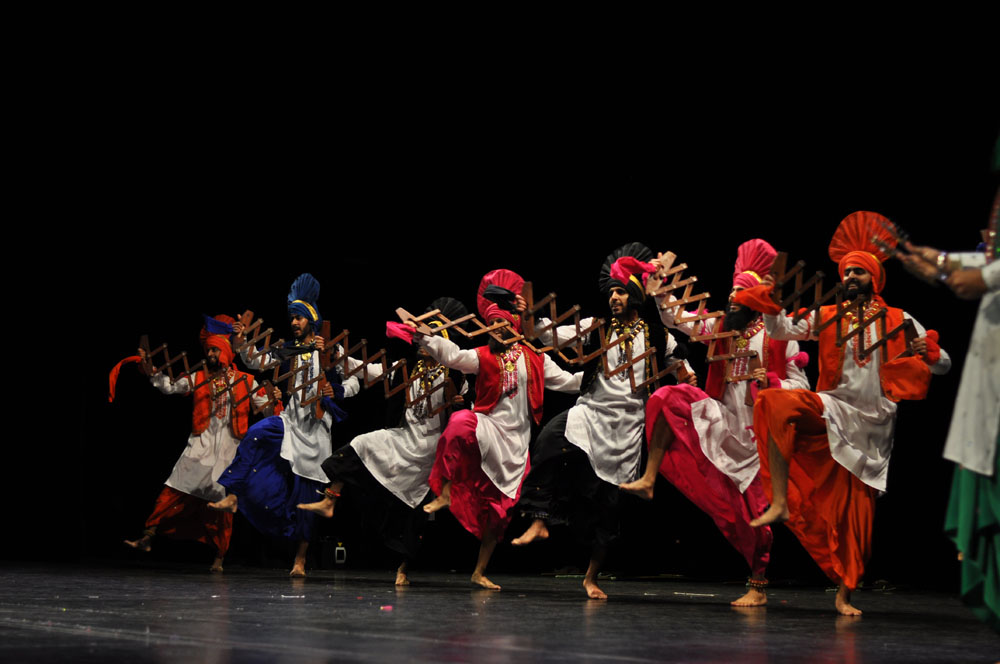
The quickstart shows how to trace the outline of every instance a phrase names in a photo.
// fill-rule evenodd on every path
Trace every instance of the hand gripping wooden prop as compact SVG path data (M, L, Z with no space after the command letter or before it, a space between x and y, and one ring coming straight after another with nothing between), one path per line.
M693 312L684 311L687 304L698 304L711 297L709 292L694 294L693 289L698 280L697 276L684 277L683 272L689 268L686 263L675 264L677 256L672 252L665 252L660 260L663 267L660 271L664 284L653 292L654 296L668 296L660 306L660 310L672 310L675 322L679 324L701 322L701 333L689 335L689 340L693 342L707 342L706 362L725 362L724 374L726 383L735 383L754 379L753 371L761 367L761 361L756 352L739 343L742 339L738 330L721 331L721 319L726 315L724 311L709 311L704 308L698 308ZM716 321L712 326L712 332L708 331L710 319ZM736 367L744 367L743 373L736 373ZM678 298L676 292L683 289ZM747 400L751 396L748 389ZM745 358L747 362L739 362Z
M892 329L888 330L887 309L882 307L870 315L865 314L870 301L865 297L859 297L854 300L845 302L845 289L841 281L824 293L822 281L825 275L822 271L817 271L810 279L803 281L804 261L798 261L791 269L786 271L787 253L779 252L771 268L771 274L775 282L771 298L785 310L795 312L792 317L795 324L833 299L835 309L832 317L814 327L814 337L831 325L835 325L836 344L838 348L857 335L858 356L863 359L887 344L890 338L902 332L905 336L907 349L917 336L913 323L908 318ZM878 324L875 342L867 346L865 331L869 326ZM813 303L805 307L801 307L801 299L811 288L813 292ZM794 279L789 296L783 296L785 288ZM909 349L897 356L902 357L913 354Z
M204 359L193 365L189 364L186 350L171 358L166 342L154 349L150 349L148 335L141 335L139 346L145 353L145 359L141 362L142 372L149 376L165 371L172 386L179 380L191 380L193 392L210 383L216 378L221 378L224 384L220 389L216 384L216 391L212 396L216 398L224 393L228 394L233 407L252 397L254 392L251 378L246 374L231 382L227 372L215 377L208 377L207 372L202 380L196 381L197 372L207 364ZM271 412L274 402L273 398L269 398L268 402L258 407L252 404L255 414L264 411ZM245 386L244 396L237 398L236 389L241 384ZM269 397L273 391L273 387L265 383L264 388ZM253 313L247 310L242 317L252 318ZM175 374L173 367L179 363L181 370ZM155 358L162 354L162 364L158 364Z
M525 282L521 294L527 305L522 324L525 336L532 340L547 332L551 334L552 344L538 348L527 344L539 352L555 351L561 359L571 366L580 366L600 356L604 375L608 379L627 371L631 390L635 393L651 385L654 390L659 387L660 381L668 374L675 371L677 362L659 370L655 346L650 346L637 356L632 356L632 338L642 330L636 330L623 338L617 337L609 342L606 327L607 322L602 318L594 318L592 323L585 329L581 324L580 305L575 305L560 315L556 303L556 294L552 291L536 303L533 299L533 287L531 282ZM572 316L573 334L562 340L557 332L557 325ZM624 359L612 368L608 360L608 352L618 346L624 353ZM547 305L549 309L549 324L536 327L534 321L535 315ZM646 363L648 359L649 365L648 376L640 382L636 380L635 367L639 362ZM586 339L595 331L599 334L600 346L588 353L585 348ZM564 353L566 349L573 351L572 357Z

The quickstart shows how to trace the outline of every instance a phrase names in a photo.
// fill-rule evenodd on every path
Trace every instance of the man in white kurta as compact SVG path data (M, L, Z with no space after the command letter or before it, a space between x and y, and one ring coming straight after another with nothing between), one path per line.
M409 562L417 553L424 512L417 509L430 494L429 477L434 463L439 438L450 413L444 402L460 403L468 387L459 375L460 388L450 393L446 384L454 381L448 369L421 350L409 376L411 382L400 426L372 431L358 436L323 462L322 467L330 482L321 501L298 506L330 519L346 484L365 495L366 511L378 527L386 546L402 555L403 559L397 570L396 585L409 585L408 572ZM449 307L450 318L455 319L465 314L465 308L451 298L438 298L435 309ZM382 377L382 365L368 365L366 381ZM361 365L356 359L347 358L352 371ZM390 374L390 380L401 380L402 374Z
M986 251L973 253L945 253L929 247L906 246L912 254L899 256L908 270L929 281L941 278L961 299L972 300L981 298L964 366L943 456L956 463L945 521L945 533L953 540L961 558L960 594L963 600L980 619L1000 631L1000 542L996 535L1000 520L1000 457L997 452L1000 430L1000 257L997 250L997 227L1000 214L1000 196L998 192L985 235Z
M162 371L150 377L150 381L161 393L171 395L193 395L194 403L193 426L185 448L172 470L147 522L143 536L137 540L125 540L130 547L149 552L154 534L194 539L212 545L217 553L211 571L222 571L222 561L228 549L232 526L232 515L219 513L208 509L208 502L224 499L225 493L218 480L235 455L239 443L247 428L251 401L260 408L267 400L252 377L237 370L232 363L233 353L228 337L233 319L227 316L219 316L205 324L229 326L225 333L214 334L203 328L201 336L206 356L206 369L173 382ZM250 401L244 400L233 409L230 388L233 384L237 400L250 393ZM139 359L145 360L145 349L139 349Z
M480 553L471 579L474 584L491 589L500 589L483 574L497 542L508 525L529 465L529 445L532 421L538 424L542 415L544 389L578 393L583 374L571 374L561 369L546 354L539 355L517 342L507 346L491 338L489 345L465 351L453 343L438 336L420 336L420 345L443 366L477 376L474 411L458 411L452 415L440 441L430 483L438 497L423 509L430 513L447 507L466 529L481 540ZM490 324L507 321L516 332L519 328L519 313L514 313L514 298L520 294L524 282L517 274L507 270L495 270L484 276L480 284L478 306L480 316Z
M755 426L765 486L770 482L772 506L751 524L756 526L784 521L822 569L839 586L834 605L842 615L861 615L850 603L851 592L861 579L869 555L875 496L884 491L893 442L896 400L924 398L931 375L948 372L951 358L936 345L936 333L929 335L907 312L887 306L880 294L885 285L884 256L870 239L882 231L882 216L869 212L856 212L842 221L830 244L830 256L838 265L848 301L865 303L864 319L884 313L887 331L910 321L917 335L910 344L902 331L888 337L880 350L862 355L859 344L862 338L866 349L881 339L880 324L859 325L857 309L818 332L817 328L834 317L836 306L824 306L795 323L771 298L773 280L769 275L762 286L737 293L735 301L764 312L767 333L775 339L819 341L819 374L816 393L803 390L766 390L755 403ZM843 336L858 330L847 342L837 346L837 325Z
M591 545L591 558L583 585L590 599L605 599L606 595L596 582L607 548L618 534L619 485L633 481L639 474L642 456L647 386L634 392L627 368L608 378L597 368L574 406L548 422L536 441L532 469L519 505L522 512L534 518L524 535L511 542L519 547L549 536L548 524L567 522ZM601 281L612 315L607 341L616 344L607 352L607 363L611 371L642 355L650 345L648 323L638 315L645 298L641 279L657 267L642 261L651 258L651 251L634 242L620 249L609 257L609 270ZM632 368L635 384L642 384L647 377L647 361L639 361ZM561 344L577 335L576 326L563 326L555 330ZM664 357L670 357L677 346L676 341L666 333ZM541 342L551 346L553 334L546 332L539 336ZM587 318L580 322L580 330L588 329L595 320ZM549 319L540 319L538 326L549 326ZM617 262L626 255L633 261ZM596 331L589 336L597 339Z
M290 576L305 577L305 556L312 533L314 514L297 509L298 504L312 501L327 481L320 464L332 453L331 426L343 416L334 400L354 396L361 389L355 376L344 379L342 365L324 372L320 354L326 342L317 332L322 322L316 303L319 293L319 284L310 274L302 274L293 284L288 297L288 308L293 342L253 357L249 347L240 353L246 366L254 370L274 361L282 362L282 370L295 370L294 381L281 415L264 419L250 428L232 464L227 468L219 482L230 491L226 499L210 504L213 508L233 512L239 509L257 530L265 534L293 539L299 543ZM238 323L233 327L242 340L243 326ZM307 405L303 402L318 397L318 402ZM343 349L338 346L334 352L341 353Z
M678 322L696 315L677 316L674 296L658 297L663 324L690 336L705 336L724 331L737 335L716 341L715 353L741 355L729 360L710 363L704 391L691 384L662 387L651 396L646 411L647 437L650 443L647 469L641 480L622 486L624 490L651 501L658 472L712 519L725 538L745 559L750 571L747 593L732 602L734 606L759 606L767 603L765 574L773 539L770 527L754 528L749 522L763 513L768 505L758 473L760 465L753 430L753 403L759 389L808 389L808 382L800 366L805 364L797 343L771 340L767 335L760 315L731 301L736 292L760 284L760 275L768 273L778 252L764 240L753 239L739 245L728 309L724 317ZM659 287L659 277L652 278L651 290Z

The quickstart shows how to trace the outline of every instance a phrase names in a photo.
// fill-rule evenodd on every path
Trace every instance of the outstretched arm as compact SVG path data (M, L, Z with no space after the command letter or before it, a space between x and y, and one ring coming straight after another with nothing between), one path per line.
M545 384L545 388L556 391L574 393L579 392L581 385L584 372L570 373L562 369L547 355L543 355L543 361Z
M463 350L455 343L440 336L418 335L419 344L441 364L449 368L457 370L467 374L478 374L479 368L478 354L473 350Z
M555 328L555 335L559 342L563 343L576 337L577 333L576 325L563 325ZM543 332L538 335L538 340L544 345L548 346L553 345L553 334L551 329ZM594 317L588 317L580 320L580 330L583 331L590 327L594 321ZM544 317L539 319L536 324L536 328L547 326L551 324L551 320Z

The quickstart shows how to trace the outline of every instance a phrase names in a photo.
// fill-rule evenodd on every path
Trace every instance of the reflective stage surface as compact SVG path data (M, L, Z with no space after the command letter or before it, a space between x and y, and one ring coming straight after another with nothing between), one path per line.
M946 595L897 590L858 592L854 603L866 613L860 619L836 616L831 593L819 588L772 588L767 608L733 609L727 603L742 593L741 586L662 579L603 580L610 601L587 600L577 577L490 576L504 587L501 593L476 589L467 584L468 573L412 573L413 586L396 589L390 571L318 571L304 579L290 580L284 571L231 567L222 575L211 575L201 567L93 566L32 567L7 565L0 574L0 661L149 662L466 662L592 661L625 662L679 661L730 662L993 662L1000 659L1000 637L975 619L956 598Z

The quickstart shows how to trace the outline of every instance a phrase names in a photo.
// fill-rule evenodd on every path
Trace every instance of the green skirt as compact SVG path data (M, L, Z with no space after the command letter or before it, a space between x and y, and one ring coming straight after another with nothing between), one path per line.
M945 523L945 532L954 542L962 554L961 575L961 598L978 617L1000 633L1000 454L998 452L993 476L989 477L959 467L955 469Z

